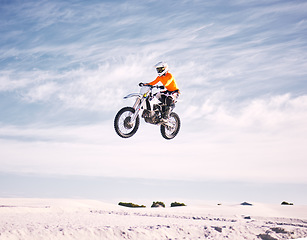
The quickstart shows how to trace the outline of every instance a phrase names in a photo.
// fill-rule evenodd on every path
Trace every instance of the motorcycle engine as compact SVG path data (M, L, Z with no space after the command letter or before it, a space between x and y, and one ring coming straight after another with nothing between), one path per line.
M142 117L144 118L145 122L152 124L156 124L160 121L159 118L159 112L158 110L152 111L145 109L143 112Z

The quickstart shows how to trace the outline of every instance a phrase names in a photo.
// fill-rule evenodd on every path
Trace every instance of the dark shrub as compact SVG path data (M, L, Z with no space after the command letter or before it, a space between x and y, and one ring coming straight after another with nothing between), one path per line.
M261 234L257 235L257 237L263 240L276 240L278 239L274 238L267 234Z
M157 207L161 207L165 208L165 204L162 202L156 201L158 202L153 202L152 207L151 205L152 208Z
M221 233L222 232L222 228L220 227L216 227L212 226L212 228L213 228L217 231Z
M285 201L284 201L280 204L283 205L293 205L293 203L289 203Z
M144 208L147 207L143 205L139 205L132 203L119 202L118 205L132 208Z
M271 228L271 230L277 233L287 234L289 232L285 231L285 229L278 227L274 228Z
M171 202L171 207L185 206L187 206L183 203L173 202L172 204Z

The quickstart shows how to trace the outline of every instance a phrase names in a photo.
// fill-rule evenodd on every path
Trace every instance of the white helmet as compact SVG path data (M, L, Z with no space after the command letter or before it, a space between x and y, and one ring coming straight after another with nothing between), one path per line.
M162 76L169 71L169 68L167 63L165 62L158 62L155 66L156 69L159 76Z

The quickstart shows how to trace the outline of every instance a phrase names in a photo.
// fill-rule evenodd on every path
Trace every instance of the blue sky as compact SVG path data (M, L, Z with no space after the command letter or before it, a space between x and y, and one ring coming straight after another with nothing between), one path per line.
M8 174L14 176L74 176L131 179L156 179L160 181L229 182L284 184L298 184L306 189L307 94L307 22L307 1L254 0L213 1L42 1L2 1L0 5L0 168L2 181L8 181ZM153 65L160 60L168 62L182 93L175 111L181 116L182 126L179 136L169 142L162 138L157 127L142 123L138 132L132 139L120 139L113 130L113 119L119 109L133 102L121 99L127 94L138 91L138 83L152 81L156 76Z

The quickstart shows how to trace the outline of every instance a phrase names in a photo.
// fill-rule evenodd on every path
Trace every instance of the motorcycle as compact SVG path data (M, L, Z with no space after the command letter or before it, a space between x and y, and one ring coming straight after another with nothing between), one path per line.
M159 126L161 134L164 138L169 140L174 138L178 133L180 129L181 122L179 116L175 112L171 112L166 122L163 118L163 115L166 104L161 102L155 97L158 92L153 93L153 89L164 89L164 86L157 86L145 85L141 83L139 85L141 88L139 93L133 93L128 95L123 98L125 99L134 97L137 99L132 107L125 107L118 111L115 117L114 122L114 127L116 132L120 137L124 138L128 138L133 136L137 131L139 127L140 121L140 116L146 121L144 122Z

